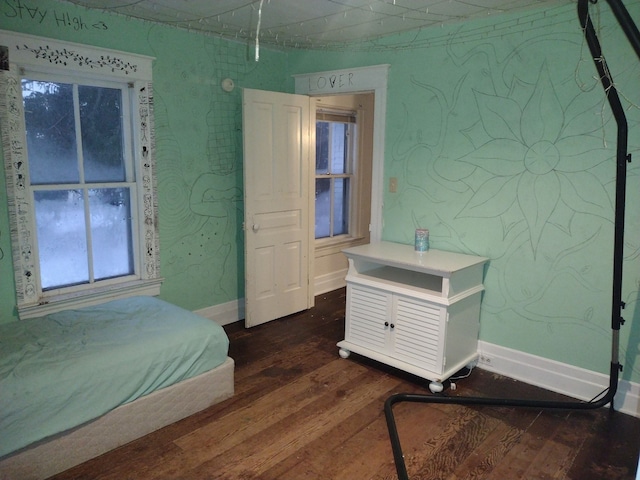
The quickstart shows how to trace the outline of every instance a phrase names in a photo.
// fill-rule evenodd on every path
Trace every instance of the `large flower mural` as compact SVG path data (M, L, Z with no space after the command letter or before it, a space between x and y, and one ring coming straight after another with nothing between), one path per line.
M605 147L602 136L602 124L596 121L593 106L585 106L582 97L577 96L564 108L557 95L546 65L542 65L536 83L531 85L515 80L507 97L475 92L480 118L474 133L464 132L476 148L471 152L458 160L475 166L485 171L482 182L457 217L501 218L507 224L508 211L526 222L534 255L548 225L553 224L570 234L571 220L577 212L612 219L612 204L603 182L595 173L596 167L612 156L612 151ZM483 136L478 135L477 127L484 129Z

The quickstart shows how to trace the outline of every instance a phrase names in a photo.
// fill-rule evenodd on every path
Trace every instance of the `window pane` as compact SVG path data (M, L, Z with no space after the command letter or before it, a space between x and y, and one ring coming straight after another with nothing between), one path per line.
M82 146L84 164L85 182L102 182L125 181L125 173L123 147L122 92L118 89L88 86L79 86L78 91L80 114Z
M328 168L329 166L329 123L318 121L316 124L316 174L325 174L329 172Z
M348 152L347 124L343 123L331 123L331 146L330 150L331 160L330 173L337 174L346 173L346 164Z
M69 84L22 79L22 86L30 178L31 184L77 183L79 180L73 100L73 87Z
M94 276L96 280L125 275L133 274L133 250L131 228L130 192L128 188L105 188L89 190L89 197L94 268Z
M89 278L87 260L87 247L84 210L84 204L81 190L60 190L56 191L35 191L35 210L39 250L40 269L42 286L43 290L55 287L87 282Z
M315 203L316 210L315 215L315 238L324 238L330 236L330 219L331 197L330 193L331 181L329 178L324 178L320 179L316 179L316 189L315 194L316 198Z
M333 215L333 235L348 234L349 208L349 179L345 178L336 178L334 181L334 202L333 206L334 210Z

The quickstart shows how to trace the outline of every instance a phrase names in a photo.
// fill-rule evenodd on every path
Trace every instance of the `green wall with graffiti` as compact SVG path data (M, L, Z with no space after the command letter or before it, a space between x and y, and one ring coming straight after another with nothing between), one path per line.
M483 341L608 374L611 355L611 300L614 216L616 128L579 25L575 5L571 4L395 36L381 41L355 45L342 52L294 52L288 57L292 74L376 64L390 64L386 122L384 184L397 177L397 193L384 192L383 239L411 245L416 228L429 228L432 248L489 256L481 318L481 337ZM624 379L640 379L638 344L640 340L640 261L640 179L637 161L629 165L623 292L626 324L620 336ZM603 6L597 18L603 49L629 112L630 152L639 152L640 138L638 83L640 64L608 8ZM633 18L640 18L640 3L629 5Z
M262 49L260 63L256 61L247 45L152 23L128 19L122 16L92 11L67 4L40 0L31 2L6 1L0 4L0 29L142 54L156 57L153 66L159 201L159 213L162 287L161 298L194 311L244 297L242 176L241 87L280 91L287 87L286 54ZM0 200L3 207L0 212L0 322L16 320L15 297L6 196L3 177ZM219 86L224 78L232 78L237 86L230 94Z

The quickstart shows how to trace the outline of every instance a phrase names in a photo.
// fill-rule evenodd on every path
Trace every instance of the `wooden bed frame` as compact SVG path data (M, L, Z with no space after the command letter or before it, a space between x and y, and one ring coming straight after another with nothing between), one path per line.
M40 441L0 459L0 480L40 480L56 474L177 421L231 397L234 393L234 361L228 356L226 361L221 365L197 376L157 391L121 406L90 422Z

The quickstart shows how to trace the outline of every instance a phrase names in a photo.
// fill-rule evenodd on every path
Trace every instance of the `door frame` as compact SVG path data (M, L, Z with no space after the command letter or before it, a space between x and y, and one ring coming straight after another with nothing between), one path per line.
M334 94L374 92L374 111L371 202L370 239L371 243L381 241L383 229L384 158L385 147L387 83L389 64L293 75L295 82L295 93L309 96Z

